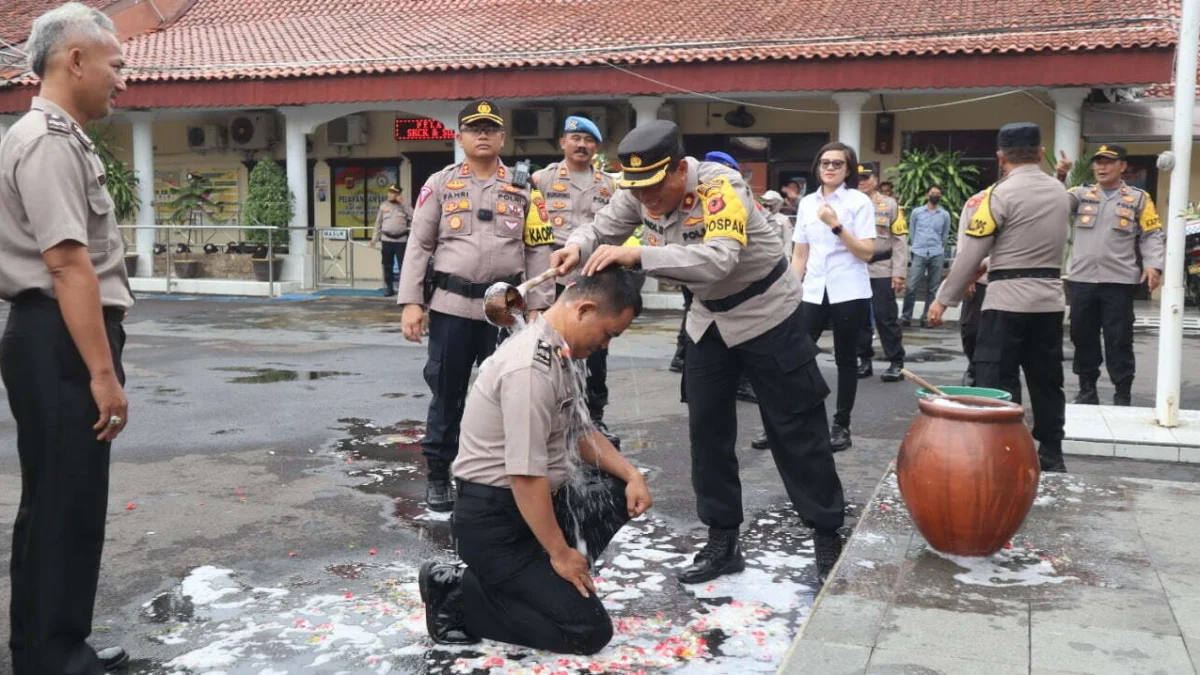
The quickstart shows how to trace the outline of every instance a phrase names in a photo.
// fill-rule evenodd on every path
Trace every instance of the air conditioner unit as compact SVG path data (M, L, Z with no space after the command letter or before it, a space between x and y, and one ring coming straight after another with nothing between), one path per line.
M253 113L234 117L229 124L229 133L231 148L245 150L257 150L270 148L276 140L276 127L274 115L269 113Z
M598 128L603 137L607 139L610 135L611 130L608 125L608 118L606 108L601 106L580 106L582 107L568 108L566 114L568 116L579 116L584 117L592 121Z
M512 135L515 140L553 139L557 137L555 125L555 113L554 109L534 108L520 108L512 110Z
M187 126L187 142L190 150L202 150L217 149L225 146L225 131L220 125L208 125Z
M332 146L350 146L367 144L367 121L365 117L360 115L353 115L336 119L328 123L326 127L326 133L328 144Z

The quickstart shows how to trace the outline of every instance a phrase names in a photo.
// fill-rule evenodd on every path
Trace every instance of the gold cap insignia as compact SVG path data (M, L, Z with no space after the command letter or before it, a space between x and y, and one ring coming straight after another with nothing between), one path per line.
M1097 152L1098 153L1102 153L1109 152L1109 150L1106 145L1101 145Z
M482 114L488 114L492 112L492 108L487 102L481 102L477 107L477 111Z
M633 168L638 168L643 165L643 161L640 156L635 154L630 157L630 166Z

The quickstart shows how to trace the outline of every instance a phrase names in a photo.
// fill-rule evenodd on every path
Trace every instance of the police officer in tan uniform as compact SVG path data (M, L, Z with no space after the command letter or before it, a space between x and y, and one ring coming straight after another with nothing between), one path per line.
M964 207L959 226L966 234L948 276L930 310L929 318L933 326L941 325L945 307L957 305L989 256L989 286L981 317L975 363L978 385L1008 391L1016 403L1021 401L1020 373L1022 369L1030 392L1034 420L1033 437L1038 440L1042 471L1066 471L1062 453L1065 418L1065 396L1063 390L1063 315L1065 307L1060 267L1066 243L1069 200L1063 185L1039 169L1044 157L1039 126L1028 122L1004 125L998 134L998 157L1003 176L997 184L972 197Z
M1126 184L1121 177L1128 167L1126 148L1115 144L1105 144L1093 154L1091 162L1097 183L1068 190L1075 231L1068 273L1071 292L1070 335L1075 347L1073 369L1079 380L1080 391L1074 402L1078 404L1099 404L1096 386L1105 357L1109 376L1115 388L1113 405L1130 406L1135 360L1133 345L1134 295L1141 284L1148 283L1151 291L1160 286L1165 252L1165 239L1152 197L1148 192ZM1061 180L1070 170L1071 162L1063 160L1057 168ZM1101 331L1104 338L1104 354L1101 353Z
M725 166L684 156L679 128L669 121L655 121L630 131L617 148L622 166L621 189L590 225L577 229L565 248L551 256L558 271L566 273L585 260L585 276L614 265L639 266L645 274L686 284L695 297L688 313L684 382L689 412L693 480L700 518L709 528L708 543L678 576L683 583L700 583L744 568L738 533L743 517L736 448L736 385L740 372L748 370L779 473L803 523L814 528L818 576L823 580L840 556L844 500L831 449L824 402L829 390L815 361L816 349L801 321L799 281L789 271L776 229L768 224L741 175ZM646 246L619 246L637 226L646 226Z
M901 381L905 355L895 296L904 289L908 262L907 225L902 211L895 200L878 192L874 167L869 164L859 164L858 169L858 190L869 196L874 204L876 232L875 251L868 268L872 290L872 308L874 323L879 335L884 354L890 365L880 379L885 382ZM872 375L873 350L871 324L866 322L861 328L859 337L860 379Z
M589 569L619 529L652 505L643 475L587 423L570 360L584 358L623 332L641 311L640 279L630 271L614 267L591 277L585 277L564 291L556 303L530 326L507 341L483 365L467 401L462 430L462 449L453 469L460 489L452 527L465 566L428 562L421 566L419 581L430 636L438 643L469 644L483 638L561 653L592 654L604 647L613 635L613 625L596 592Z
M382 259L383 275L386 287L385 297L396 296L394 266L403 262L408 238L409 227L413 214L412 208L402 200L402 189L397 185L390 185L387 190L387 200L380 205L371 242L372 247L382 242Z
M98 674L129 661L120 647L97 651L88 645L105 533L111 444L128 425L129 416L121 357L125 341L122 320L134 303L124 267L124 244L116 223L104 167L82 125L107 116L124 87L122 50L112 22L102 12L77 4L66 4L37 18L26 46L32 71L41 78L41 90L29 110L0 141L0 299L12 304L0 348L0 371L18 434L17 448L21 469L21 499L13 529L11 572L12 667L17 675Z
M562 248L573 231L580 225L590 222L596 213L609 202L616 189L614 179L592 167L592 161L604 137L595 123L585 117L569 116L564 122L560 145L564 153L564 161L552 163L532 176L532 180L545 199L547 210L554 234L554 250ZM593 353L587 360L587 404L593 423L615 446L620 447L620 439L609 431L603 419L609 396L607 384L607 350L602 349ZM573 277L559 280L558 292L575 279Z
M402 326L406 339L418 343L427 328L429 336L429 356L423 374L432 394L422 448L428 464L427 508L445 513L454 507L449 467L458 453L459 431L472 368L493 352L499 339L498 329L485 320L482 299L487 288L499 280L514 284L547 270L552 236L541 197L533 198L529 186L513 184L513 174L498 157L506 138L499 108L489 101L475 101L461 110L458 140L465 150L466 161L433 174L419 192L401 276L398 303L403 305ZM553 292L538 287L527 296L527 307L534 312L550 306ZM424 287L427 264L433 257L433 294L426 314Z

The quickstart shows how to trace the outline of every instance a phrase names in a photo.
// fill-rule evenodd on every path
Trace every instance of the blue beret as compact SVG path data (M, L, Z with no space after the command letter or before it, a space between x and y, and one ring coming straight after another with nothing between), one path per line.
M564 125L564 134L571 133L586 133L592 135L598 143L602 143L603 139L598 127L590 120L584 117L578 116L570 116L566 118Z
M728 154L724 152L716 151L706 153L704 161L713 162L722 164L732 169L740 171L740 167L737 161Z

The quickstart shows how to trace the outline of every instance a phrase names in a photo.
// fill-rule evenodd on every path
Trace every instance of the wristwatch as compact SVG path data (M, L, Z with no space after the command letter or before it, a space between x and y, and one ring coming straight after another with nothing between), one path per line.
M830 231L836 236L840 236L840 235L843 230L843 228L840 224L830 229L832 230Z

